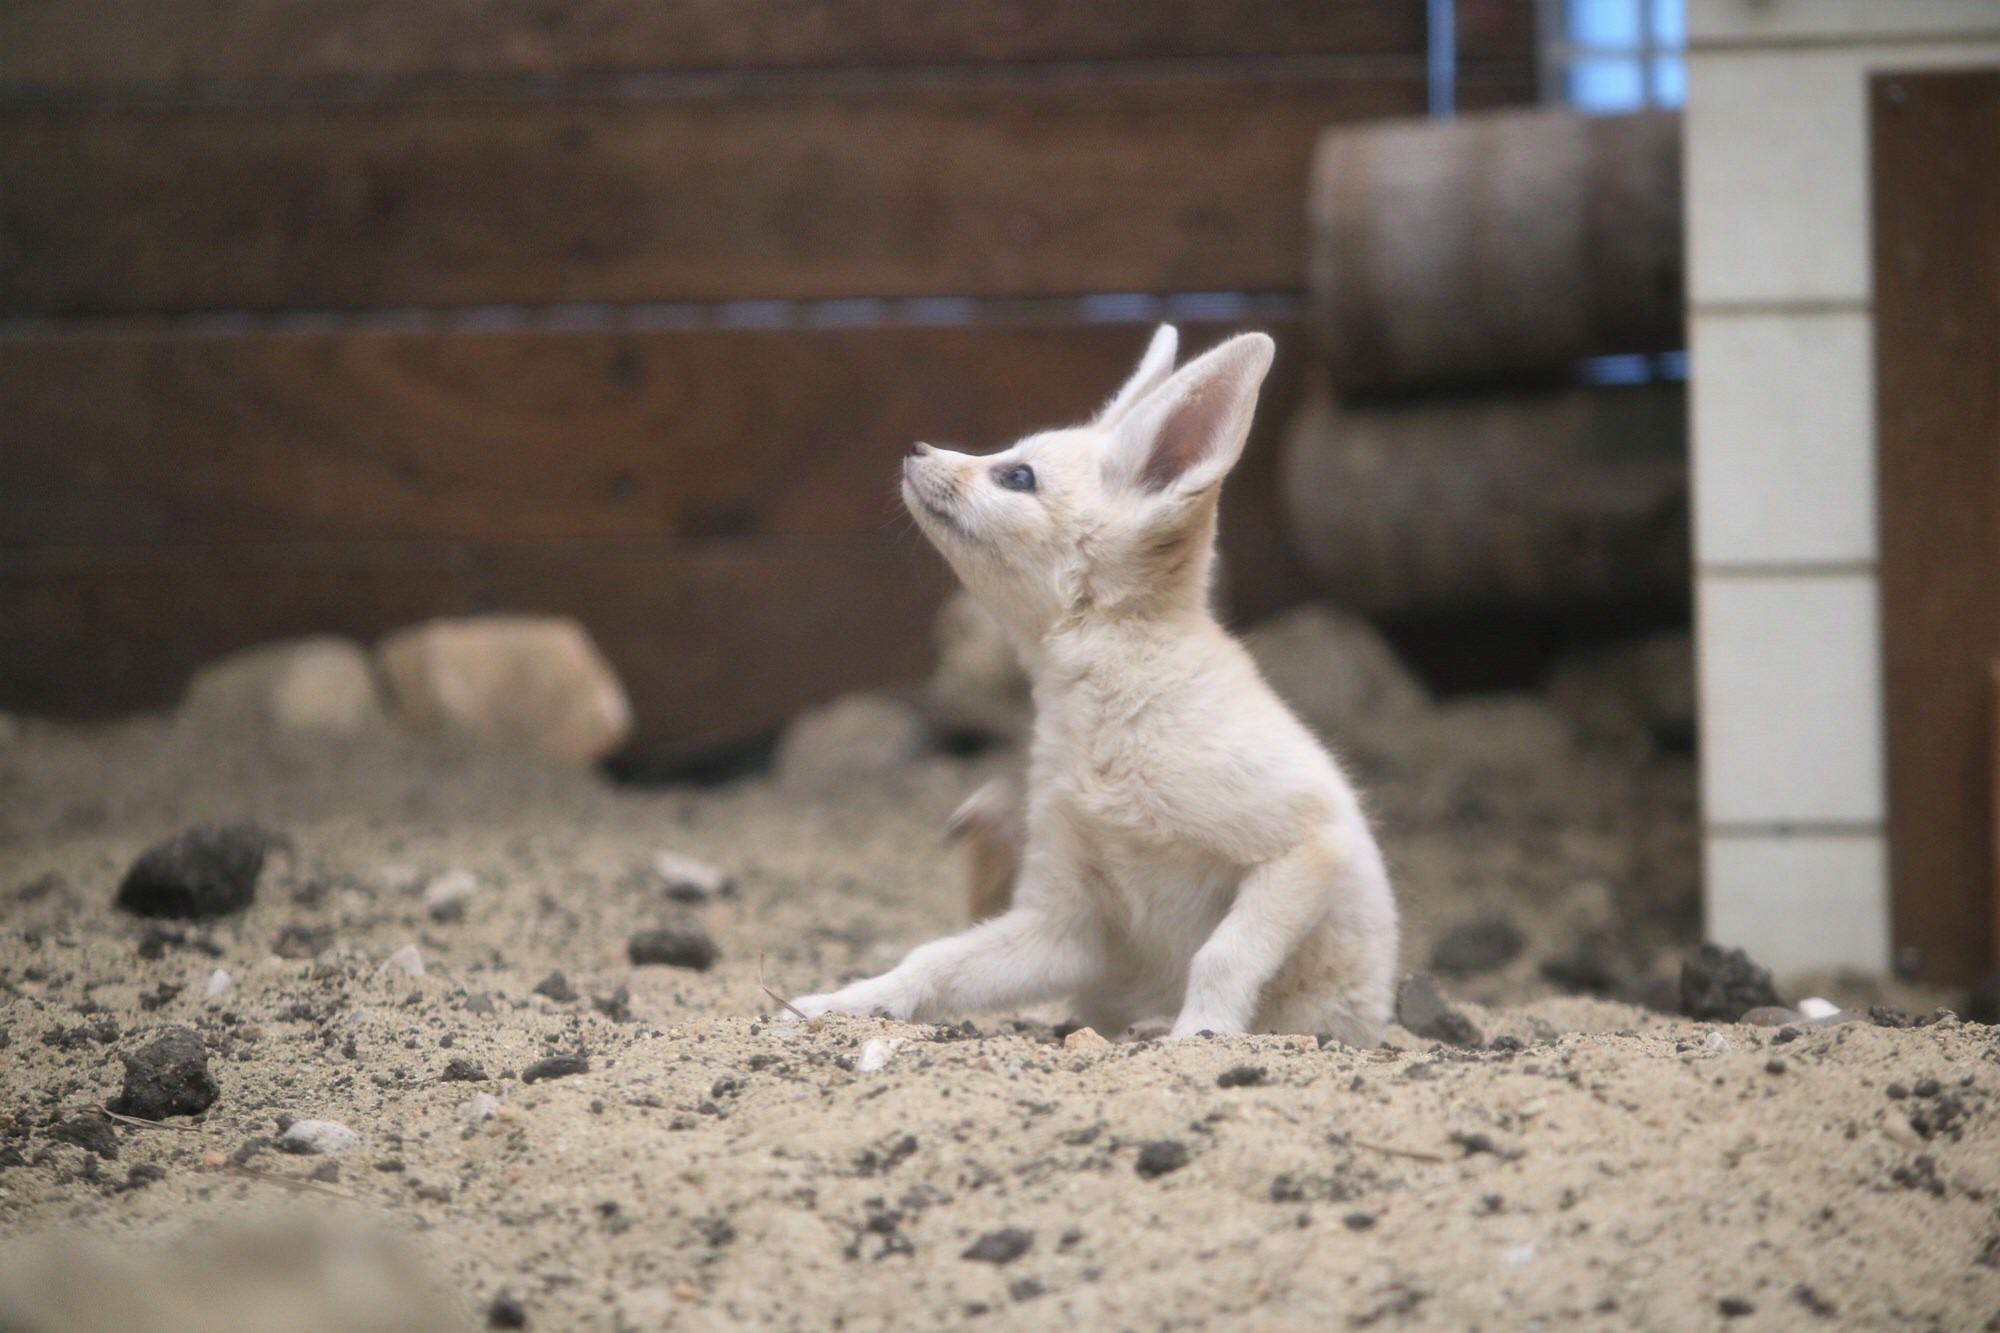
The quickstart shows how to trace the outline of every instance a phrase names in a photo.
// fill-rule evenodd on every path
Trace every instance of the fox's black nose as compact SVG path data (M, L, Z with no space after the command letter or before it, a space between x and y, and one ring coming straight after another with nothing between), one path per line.
M930 452L930 445L920 441L912 441L906 451L906 456L920 456Z

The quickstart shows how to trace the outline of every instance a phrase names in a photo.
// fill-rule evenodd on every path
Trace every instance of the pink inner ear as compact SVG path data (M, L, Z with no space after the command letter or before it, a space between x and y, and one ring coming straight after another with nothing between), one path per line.
M1147 491L1163 490L1179 479L1212 451L1226 424L1225 416L1231 405L1231 396L1207 384L1191 390L1176 403L1161 424L1142 472L1141 483Z

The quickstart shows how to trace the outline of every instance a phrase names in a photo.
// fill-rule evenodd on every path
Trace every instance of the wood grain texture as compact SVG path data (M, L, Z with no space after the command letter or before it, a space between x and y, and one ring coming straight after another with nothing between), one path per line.
M0 548L123 549L272 543L811 538L879 533L897 525L896 460L919 437L977 451L1000 447L1030 430L1081 419L1129 372L1150 330L1139 326L1069 324L911 328L398 334L360 332L199 337L165 332L17 339L0 349ZM1195 348L1221 339L1233 326L1190 323L1183 334ZM1275 325L1292 368L1300 327ZM1284 390L1274 387L1265 416L1281 413Z
M637 754L669 761L754 732L839 691L915 680L930 667L930 615L948 578L895 505L895 460L911 437L991 449L1037 427L1085 418L1132 366L1150 330L1135 325L599 334L278 335L208 338L161 333L14 341L0 348L0 634L0 708L87 716L171 703L196 665L251 642L315 631L371 636L427 616L490 610L563 612L583 619L622 673L638 709ZM1262 614L1298 596L1298 579L1276 518L1274 433L1296 397L1304 331L1287 323L1255 437L1227 493L1222 533L1238 610ZM1216 341L1227 327L1189 325L1192 349Z
M1881 556L1892 923L1898 956L1913 956L1919 977L1941 985L1969 984L2000 960L1992 903L1995 845L1989 673L2000 652L2000 344L2000 71L1875 76L1871 93Z
M316 83L362 79L418 80L650 72L1422 53L1425 37L1424 0L1011 0L676 0L665 4L615 0L291 0L283 4L221 0L7 0L0 4L0 86L39 91L171 90L217 83ZM1494 0L1474 0L1474 8L1497 9Z
M37 106L0 109L0 312L52 314L780 298L1057 295L1113 291L1295 290L1302 286L1306 167L1322 124L1422 111L1423 79L1416 69L1347 77L1178 74L1129 82L1063 77L1035 85L990 83L631 100L389 102L301 106Z

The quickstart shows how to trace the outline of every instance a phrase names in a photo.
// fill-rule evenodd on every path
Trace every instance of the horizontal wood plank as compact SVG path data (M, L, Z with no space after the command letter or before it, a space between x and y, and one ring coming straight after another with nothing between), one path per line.
M651 543L601 551L467 546L439 556L343 549L154 553L142 558L93 556L0 562L0 599L10 631L0 637L0 698L9 709L87 716L172 705L197 666L233 649L276 638L327 631L368 640L426 617L498 610L574 615L586 624L626 683L638 717L632 751L651 758L683 757L776 725L797 709L843 691L917 680L931 664L930 624L946 583L941 564L909 543L866 538L816 543L747 543L707 552Z
M1414 53L1423 49L1426 5L1419 0L1022 0L681 0L665 4L610 0L288 0L282 5L216 0L8 0L0 6L0 88L47 91L174 89L207 84L487 78L601 73Z
M1085 76L659 98L187 106L53 105L0 108L0 313L56 315L186 311L950 295L1025 296L1131 291L1298 290L1304 285L1305 180L1314 142L1324 124L1422 112L1422 67L1408 62L1356 75L1176 73L1128 80Z
M897 525L896 466L907 443L920 438L972 449L998 448L1030 430L1084 418L1132 366L1150 331L1141 325L398 334L361 332L210 337L165 333L27 338L0 345L0 549L131 549L271 543L682 540L825 537L879 533ZM1269 325L1293 362L1306 354L1302 324ZM1187 324L1191 348L1218 341L1233 325Z

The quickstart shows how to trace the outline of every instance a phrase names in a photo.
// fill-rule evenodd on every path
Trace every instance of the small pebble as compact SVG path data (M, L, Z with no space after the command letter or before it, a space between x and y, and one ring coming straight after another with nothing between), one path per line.
M400 974L411 979L421 978L425 973L425 966L418 945L408 944L395 951L384 961L381 970Z
M534 993L539 994L559 1003L571 1003L580 997L563 972L554 970L533 987Z
M479 890L478 878L471 872L463 869L453 869L432 879L423 889L422 900L431 919L438 922L450 922L463 919L469 902Z
M1263 1085L1267 1080L1267 1070L1260 1066L1240 1065L1225 1071L1216 1078L1217 1086L1224 1088L1251 1087Z
M500 1112L500 1101L490 1093L478 1092L457 1107L455 1113L457 1118L463 1122L475 1124L498 1118Z
M234 979L228 971L218 968L210 974L205 987L205 998L212 1000L226 997L234 988Z
M1063 1040L1065 1050L1072 1051L1107 1048L1113 1043L1090 1027L1082 1027L1068 1033Z
M1033 1233L1016 1227L983 1234L961 1255L962 1259L990 1263L999 1266L1010 1263L1027 1253L1033 1243Z
M1185 1167L1189 1160L1189 1154L1184 1144L1177 1140L1154 1140L1143 1145L1135 1163L1136 1174L1145 1179L1154 1179Z
M1717 1031L1710 1031L1704 1039L1704 1049L1711 1054L1720 1054L1725 1053L1731 1049L1729 1041L1726 1036Z
M346 1125L331 1120L298 1120L287 1127L277 1140L277 1148L287 1153L322 1155L343 1152L358 1146L361 1141L360 1136Z
M858 1072L869 1073L878 1071L886 1065L895 1053L895 1046L880 1039L871 1039L865 1043L856 1066Z
M665 965L700 971L707 971L719 957L719 950L706 931L696 925L650 929L637 932L628 938L628 958L634 966Z
M538 1081L567 1077L589 1072L588 1058L580 1054L564 1054L545 1058L529 1065L521 1073L521 1082L531 1084Z
M1829 1018L1841 1012L1841 1007L1821 997L1814 996L1800 1000L1795 1007L1806 1020L1813 1020Z
M479 1082L488 1081L489 1076L479 1063L462 1057L454 1057L448 1061L438 1078L444 1082Z
M209 918L241 912L250 906L269 850L290 846L286 837L251 823L198 825L146 850L132 865L120 883L116 905L136 915L188 919Z
M488 1327L498 1329L521 1329L527 1327L528 1319L525 1309L520 1300L507 1291L501 1291L489 1304L486 1311L486 1322Z
M159 1120L170 1116L198 1114L210 1108L219 1094L219 1085L208 1069L206 1046L198 1035L188 1028L171 1028L134 1054L122 1056L125 1072L122 1094L109 1105L112 1111L144 1119Z
M667 898L683 902L701 902L730 892L734 886L731 876L719 867L669 851L656 852L652 860L652 868L662 881Z

